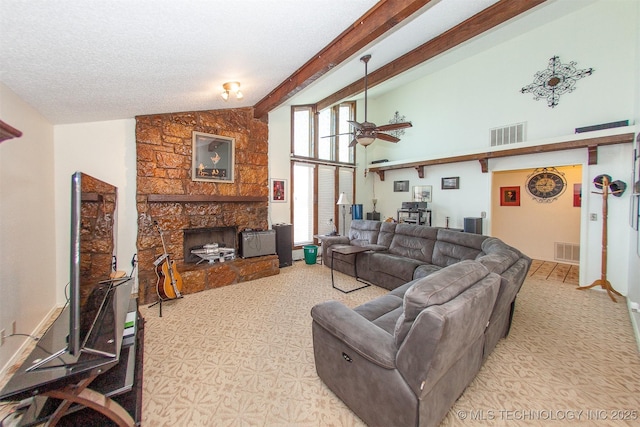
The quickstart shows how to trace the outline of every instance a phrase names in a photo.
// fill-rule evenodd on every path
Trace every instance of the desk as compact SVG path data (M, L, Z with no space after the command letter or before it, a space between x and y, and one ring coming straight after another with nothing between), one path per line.
M367 248L359 246L343 246L335 248L332 246L331 251L332 256L331 271L332 287L344 293L348 293L352 292L371 286L371 284L359 279L357 272L357 266L356 259L359 253L370 251ZM354 254L354 267L355 279L360 282L366 285L350 290L346 291L335 286L334 279L334 254L336 252L343 255L347 255Z

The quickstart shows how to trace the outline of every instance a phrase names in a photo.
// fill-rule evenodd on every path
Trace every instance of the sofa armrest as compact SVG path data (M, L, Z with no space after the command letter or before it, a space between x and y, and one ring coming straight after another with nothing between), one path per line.
M326 236L322 237L321 242L323 246L324 247L328 248L334 245L339 244L341 245L350 244L350 239L346 236Z
M378 365L388 369L395 369L395 362L397 350L393 336L377 326L353 310L338 301L328 301L312 307L311 315L315 322L341 341L353 349L364 358Z

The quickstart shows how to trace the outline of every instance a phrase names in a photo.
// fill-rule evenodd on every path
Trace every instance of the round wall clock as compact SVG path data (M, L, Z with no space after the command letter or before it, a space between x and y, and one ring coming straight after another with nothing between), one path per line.
M541 169L536 169L531 176L528 177L526 183L526 188L530 195L536 200L540 202L551 202L561 195L566 189L567 184L563 174L554 168L543 168Z

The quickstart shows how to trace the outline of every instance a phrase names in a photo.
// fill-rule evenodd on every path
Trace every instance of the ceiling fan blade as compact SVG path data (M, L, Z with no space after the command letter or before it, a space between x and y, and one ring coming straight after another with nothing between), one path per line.
M349 147L353 147L357 145L358 143L357 139L355 138L350 142Z
M362 130L364 128L363 125L355 121L351 121L351 120L347 122L356 129L358 130Z
M351 135L354 133L352 132L348 132L346 133L335 134L331 135L323 136L320 138L327 138L346 135Z
M412 127L412 123L410 122L399 122L401 123L396 123L378 126L376 129L378 131L386 131L397 130Z
M376 135L376 138L379 139L389 142L395 143L399 141L400 141L400 139L391 135L390 135L383 133L378 132Z

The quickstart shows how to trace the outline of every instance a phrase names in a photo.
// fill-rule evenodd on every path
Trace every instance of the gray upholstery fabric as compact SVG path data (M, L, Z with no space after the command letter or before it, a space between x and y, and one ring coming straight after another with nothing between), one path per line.
M432 259L433 251L436 241L438 229L430 227L418 226L407 224L398 224L395 229L395 233L389 248L389 253L424 262L425 263L431 263Z
M317 305L311 310L314 353L318 377L352 410L369 426L437 426L456 400L476 375L482 363L484 331L500 287L500 277L476 261L466 261L446 268L425 278L408 283L385 295L352 309L337 301L329 301ZM393 324L399 323L401 316L414 318L400 346L396 344ZM423 303L426 307L420 310L418 306Z
M394 330L396 346L401 345L418 315L426 308L432 305L441 305L456 297L477 282L490 273L485 267L479 267L477 262L471 261L462 261L447 268L443 269L415 282L406 292L404 297L403 312L398 319Z
M363 246L377 244L381 223L377 221L361 220L353 220L349 230L349 240L351 245Z

